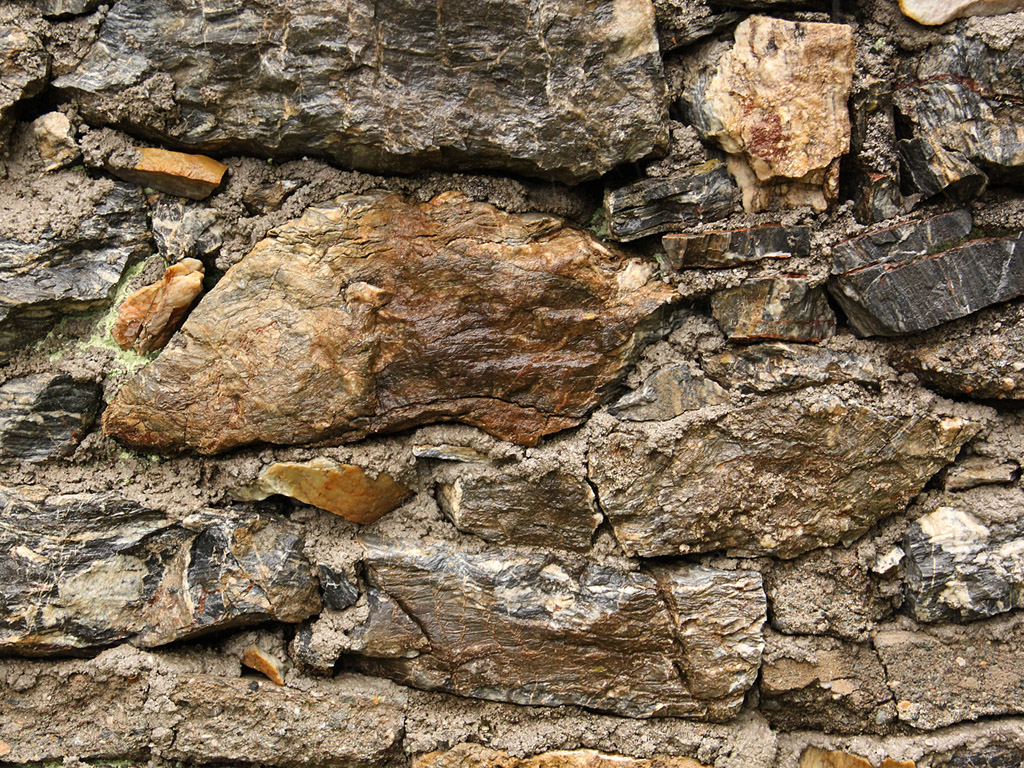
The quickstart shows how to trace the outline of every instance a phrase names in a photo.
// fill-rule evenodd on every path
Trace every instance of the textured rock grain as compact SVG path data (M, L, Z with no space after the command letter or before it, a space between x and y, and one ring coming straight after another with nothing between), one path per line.
M728 268L757 262L768 259L779 259L791 256L810 256L810 227L802 226L789 227L769 224L756 227L688 234L681 233L665 235L661 240L668 262L674 269L707 268Z
M92 425L100 406L101 390L99 385L92 381L78 382L68 375L42 373L9 379L0 386L0 464L14 460L38 461L57 456L66 456L72 452Z
M1020 0L899 0L900 8L907 16L924 25L940 25L955 19L973 16L992 16L1024 10L1024 1Z
M118 309L117 317L111 329L111 334L121 349L133 348L143 354L163 348L179 327L192 304L201 292L205 272L203 264L195 259L186 259L167 268L161 280L140 289L127 297Z
M518 443L533 444L542 436L578 424L626 370L676 294L670 286L650 280L650 269L634 262L623 263L599 242L547 215L513 216L450 192L422 205L393 195L342 196L330 207L309 209L304 216L281 227L236 266L205 296L163 354L123 388L104 414L104 431L131 446L167 452L191 448L210 454L255 441L271 443L351 442L377 432L395 431L434 421L461 420Z
M717 292L711 298L712 315L728 339L734 341L774 340L804 342L819 342L829 338L835 333L836 321L835 314L829 306L824 289L802 275L779 275L745 280L737 287Z
M49 73L49 56L40 40L25 30L12 26L0 26L0 154L4 153L14 120L14 107L19 101L36 95L45 87Z
M521 758L502 751L491 749L478 744L464 743L446 751L440 751L414 756L412 763L413 768L707 768L694 759L683 757L659 756L647 759L639 759L617 754L607 754L589 749L552 751Z

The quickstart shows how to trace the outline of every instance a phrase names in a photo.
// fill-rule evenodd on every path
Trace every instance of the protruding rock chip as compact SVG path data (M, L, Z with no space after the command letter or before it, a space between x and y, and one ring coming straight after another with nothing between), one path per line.
M117 317L110 333L121 349L133 348L143 354L162 348L178 328L195 299L201 292L205 272L202 262L195 259L185 259L167 269L162 279L137 291L126 298L119 308Z
M849 149L851 130L847 103L851 92L855 55L853 31L848 25L796 22L754 15L737 25L733 48L722 56L713 75L695 73L687 79L683 96L693 122L707 138L717 141L728 154L729 169L741 187L744 209L751 212L807 205L823 211L838 195L838 160Z
M573 183L599 176L621 164L642 159L667 143L666 89L650 0L624 0L596 5L578 0L545 0L535 5L513 0L460 0L440 6L391 0L258 0L209 10L188 0L137 0L128 6L113 5L96 42L74 72L55 81L78 103L91 122L116 125L201 151L255 152L275 157L320 154L344 166L373 172L408 173L425 168L503 170Z
M924 25L940 25L952 20L972 16L992 16L1024 10L1024 0L898 0L903 13L912 19Z
M70 376L59 374L31 374L27 376L8 379L0 388L0 463L12 460L38 461L72 452L84 436L92 424L100 405L101 387L93 382L77 382Z
M220 184L228 167L207 156L183 153L154 148L139 149L135 166L107 165L107 170L122 179L170 194L195 200L206 199Z
M410 489L398 483L388 473L380 472L372 480L363 468L351 465L339 464L329 459L320 458L305 462L277 462L268 467L254 485L236 491L235 496L241 500L260 500L274 494L282 494L315 506L357 523L370 523L399 506L412 493Z
M982 456L966 456L959 459L942 473L941 486L944 491L961 491L985 485L1014 483L1020 476L1020 466L1016 461Z
M215 210L179 198L163 197L154 205L151 222L153 234L159 253L170 263L189 258L202 259L215 253L223 243L223 231Z
M507 752L491 749L475 743L462 743L447 751L440 751L414 756L411 768L707 768L697 761L686 757L658 756L648 759L641 759L615 754L605 754L591 749L563 750L542 753L523 758L517 758Z
M746 280L737 287L715 293L711 300L712 314L725 335L732 341L772 340L806 342L821 342L835 333L836 318L828 303L823 286L813 286L807 277L780 275Z
M810 228L806 226L763 225L750 228L712 231L694 234L667 234L661 240L669 264L676 269L703 268L728 268L771 259L810 255Z
M75 132L70 120L61 112L50 112L36 119L32 124L32 129L35 139L37 149L42 159L48 163L44 170L49 171L55 170L69 165L79 158L81 153L75 139Z
M271 620L297 623L318 611L321 605L315 578L294 525L274 515L222 512L188 518L181 524L172 523L160 513L109 493L49 496L38 488L0 488L0 597L6 609L0 619L0 651L32 655L67 653L127 640L148 648L214 630Z
M719 405L729 401L729 394L718 384L693 371L688 364L683 363L664 366L649 375L640 388L627 394L609 408L609 412L617 418L626 421L655 421L672 419L688 411L711 405Z
M801 755L799 768L876 768L873 762L855 754L837 751L827 751L812 747L808 747ZM885 757L877 768L915 768L915 763L911 761L899 761Z
M259 672L264 675L276 685L284 685L284 680L282 676L282 664L279 660L256 645L251 645L245 649L240 662L245 666Z
M14 105L23 99L30 98L40 92L46 84L49 71L49 56L38 38L17 27L0 25L0 154L5 151L9 135L14 119Z
M601 507L627 553L645 556L660 556L727 549L789 558L816 547L856 538L877 521L902 509L981 427L962 418L940 416L919 403L909 404L904 396L857 397L816 388L788 395L783 402L769 397L727 413L690 421L669 429L623 424L590 453L590 479L595 483Z
M256 441L271 443L348 442L429 422L460 420L517 443L534 444L544 435L579 424L629 366L678 293L655 279L648 265L623 261L594 238L543 215L516 216L447 192L424 204L391 195L345 195L328 208L312 208L259 244L210 291L160 357L124 386L104 415L104 431L129 445L166 452L192 447L209 454Z
M735 388L742 392L763 394L796 390L815 385L852 382L877 388L884 373L890 370L881 360L864 355L831 350L823 347L782 343L766 343L730 349L701 358L701 366L710 378L727 388Z
M737 714L747 689L755 682L763 644L761 633L767 607L759 573L747 571L726 571L687 565L658 568L655 572L625 571L569 556L518 553L502 549L472 555L439 545L414 546L366 541L365 563L370 590L388 598L421 634L423 651L400 658L362 659L362 667L416 687L493 700L544 706L573 704L630 717L685 716L722 720Z

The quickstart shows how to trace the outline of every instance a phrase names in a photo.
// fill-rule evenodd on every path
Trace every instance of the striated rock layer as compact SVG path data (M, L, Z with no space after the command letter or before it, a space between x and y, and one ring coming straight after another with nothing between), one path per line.
M142 0L113 6L97 40L76 70L56 81L92 121L127 128L187 148L252 152L276 156L318 154L358 170L404 174L424 168L489 168L574 182L599 176L619 164L643 158L667 141L665 86L650 0L592 3L581 0L546 0L527 4L506 0L459 0L440 5L364 0L263 0L208 8L185 0Z
M348 442L429 422L461 420L508 440L533 445L541 436L578 424L624 372L676 293L668 285L651 281L647 266L616 261L616 255L585 233L563 227L560 220L543 215L514 216L451 192L423 204L384 194L342 196L329 208L312 208L265 239L207 294L163 354L122 389L104 414L104 431L131 446L167 452L191 448L209 454L256 441L271 443Z

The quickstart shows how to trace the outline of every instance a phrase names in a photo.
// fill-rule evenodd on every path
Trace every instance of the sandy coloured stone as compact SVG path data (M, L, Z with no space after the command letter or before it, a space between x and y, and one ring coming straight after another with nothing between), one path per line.
M808 278L797 275L780 275L744 280L740 285L714 293L711 299L712 315L728 339L734 341L772 340L803 342L819 342L829 338L835 333L836 317L828 303L824 288L813 284Z
M281 673L281 662L255 645L251 645L245 649L241 658L241 663L245 666L259 672L264 675L276 685L285 685Z
M692 370L685 362L661 367L648 376L639 388L628 393L609 407L608 411L619 420L630 421L653 421L673 419L685 412L711 405L720 405L729 401L729 394L717 383Z
M201 292L205 271L202 262L195 259L186 259L168 268L161 280L140 289L126 298L119 308L117 317L111 329L111 334L121 349L133 348L143 354L162 348L178 328L194 301Z
M225 165L207 156L170 151L156 148L140 148L138 152L136 165L129 167L117 164L107 165L107 170L122 179L174 195L195 200L205 199L219 186L227 169Z
M828 751L819 749L815 747L808 747L801 755L799 768L876 768L872 762L855 754L838 751ZM885 758L877 768L916 768L914 761L901 761Z
M924 25L940 25L952 20L972 16L992 16L1024 10L1024 0L899 0L900 8L905 15Z
M49 73L50 57L39 39L25 30L12 26L0 26L0 152L5 150L15 116L15 105L21 100L33 97L45 87Z
M788 21L753 15L736 26L734 47L723 55L712 75L690 76L682 94L692 121L706 138L716 141L728 154L728 167L741 188L744 210L751 212L809 205L820 212L836 199L838 192L838 159L849 150L851 129L847 104L851 91L855 56L853 30L847 25Z
M253 485L237 490L234 495L241 500L260 500L274 494L282 494L325 510L357 523L370 523L394 509L409 497L412 491L397 482L385 472L379 472L373 480L362 467L337 463L323 457L306 462L278 462L270 465Z
M79 158L81 154L75 139L75 130L67 116L60 112L51 112L37 118L31 125L38 152L47 165L43 170L50 171L65 167Z
M277 228L208 292L160 356L123 387L103 415L104 432L131 446L168 453L190 448L211 454L249 443L343 443L436 421L461 421L520 444L535 444L542 436L579 424L626 371L678 295L673 288L653 278L652 265L626 260L584 232L565 227L560 219L538 214L515 216L456 193L443 193L426 204L378 193L343 196Z
M658 756L644 759L615 754L607 754L589 749L551 751L520 758L503 751L488 748L482 745L473 743L462 743L448 750L413 756L412 768L707 768L697 761L687 757Z
M701 365L708 377L725 387L748 393L755 392L764 394L796 390L815 385L850 382L877 387L884 373L890 370L882 360L865 355L832 350L825 347L788 343L773 342L732 348L705 356L701 360Z

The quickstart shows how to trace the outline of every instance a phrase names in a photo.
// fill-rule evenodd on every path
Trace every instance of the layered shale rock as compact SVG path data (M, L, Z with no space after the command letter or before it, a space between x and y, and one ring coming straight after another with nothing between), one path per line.
M622 261L594 239L546 215L514 216L447 192L424 204L385 194L342 196L329 208L312 208L265 239L207 294L161 356L124 387L104 414L104 431L131 446L167 452L193 448L209 454L256 441L271 443L345 442L434 421L460 420L517 443L532 444L544 435L578 424L622 375L677 294L668 285L650 280L650 267Z
M846 383L854 383L877 388L882 378L890 369L880 360L868 355L832 350L823 347L782 343L765 343L730 349L704 356L700 363L708 377L725 387L747 393L768 393L792 391L816 385Z
M661 239L668 263L675 269L706 268L727 268L759 262L768 259L780 259L792 256L810 256L810 228L805 226L762 225L755 227L727 230L718 230L692 234L678 233L666 235Z
M671 419L683 413L710 405L720 405L729 401L729 393L713 381L696 372L688 364L680 363L659 368L647 377L640 388L625 395L607 410L617 418L626 421L659 421Z
M739 286L715 293L711 299L712 315L728 339L734 341L772 340L806 342L819 342L831 337L835 333L836 318L828 303L824 289L802 275L779 275L745 280Z
M185 0L146 0L112 8L96 42L76 70L55 83L75 99L89 120L132 130L200 151L246 151L280 156L318 154L358 170L407 173L423 168L488 168L575 182L601 175L617 165L645 157L667 141L664 81L650 0L632 0L596 5L575 0L546 0L538 4L465 0L438 7L395 2L292 0L226 6L213 13Z
M971 16L991 16L1024 10L1024 0L899 0L900 8L907 16L924 25L940 25L955 19Z
M0 153L4 153L14 119L14 107L19 101L37 95L46 85L49 72L49 56L40 40L25 30L12 26L0 26Z
M906 532L903 544L906 554L904 569L907 600L911 612L918 621L963 621L989 617L1024 606L1024 520L1019 519L1020 495L1012 489L998 494L990 493L979 506L972 505L968 493L964 498L939 507L917 519Z
M186 259L167 268L162 279L131 294L118 308L118 314L110 333L121 349L134 349L143 354L162 348L177 330L194 301L201 292L205 272L203 264L195 259Z
M50 227L20 236L0 237L0 360L12 350L44 333L64 314L89 308L109 300L126 266L148 251L150 239L144 201L138 188L120 184L103 186L82 177L80 194L87 200L96 197L96 206L86 205L80 220L65 224L64 231L55 231ZM68 216L64 211L51 211L51 220L64 222Z
M650 572L625 571L572 557L496 550L471 555L445 546L409 546L367 540L364 560L370 589L393 600L422 635L424 650L405 657L362 660L363 667L416 687L448 691L467 696L535 705L573 704L632 717L685 716L722 720L736 714L756 676L763 644L761 634L766 607L759 574L747 571L723 571L696 566L667 566Z
M846 25L794 22L754 15L737 25L734 46L721 57L716 66L704 62L688 75L682 96L690 119L708 139L716 141L728 154L728 165L742 192L744 210L751 212L807 205L822 211L838 196L838 159L849 150L851 129L847 105L851 90L855 55L852 29Z
M65 456L72 452L92 425L100 405L101 387L92 381L80 382L67 375L41 373L8 379L0 388L0 463L17 460L38 461L57 456Z
M215 630L270 620L299 622L321 608L316 578L302 552L302 543L292 523L264 513L232 512L195 516L177 525L158 512L112 494L49 495L38 487L4 487L0 489L0 595L6 608L0 619L0 651L28 655L59 654L100 647L127 640L146 648Z
M833 255L833 278L830 283L830 290L846 314L848 322L858 334L891 336L926 330L992 305L1024 294L1024 232L1001 238L971 239L971 215L966 211L955 212L864 234L836 246Z
M923 403L909 404L904 396L871 397L817 388L800 390L781 401L767 397L731 411L660 425L622 424L590 452L590 479L595 483L601 507L627 553L648 557L732 549L747 553L791 557L816 547L852 540L882 518L903 508L980 428L964 418L942 416Z
M641 759L615 754L605 754L592 749L562 750L542 753L523 758L513 756L507 752L488 748L474 743L462 743L447 751L440 751L414 756L412 768L706 768L693 759L683 757L657 756L653 758Z
M926 196L943 193L956 200L967 201L982 193L990 182L1020 182L1024 164L1024 64L1012 44L1006 48L991 46L981 37L951 34L934 46L926 55L907 60L900 70L896 93L896 106L908 134L899 143L904 177Z

